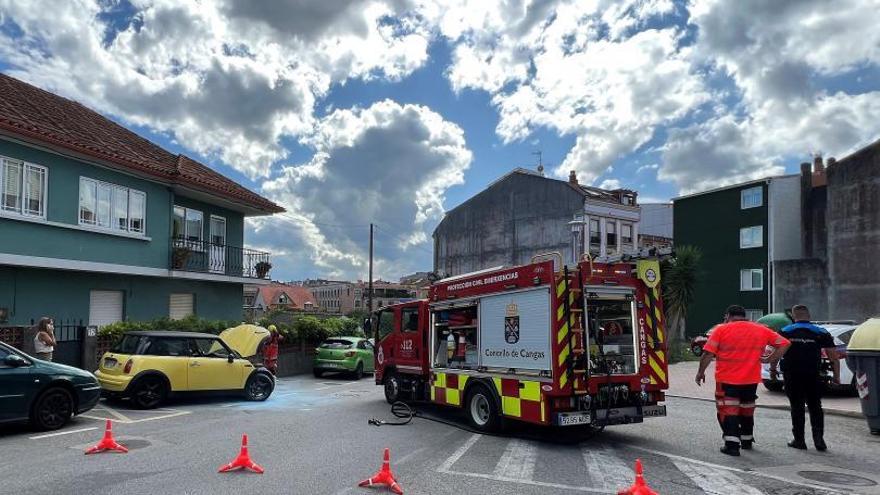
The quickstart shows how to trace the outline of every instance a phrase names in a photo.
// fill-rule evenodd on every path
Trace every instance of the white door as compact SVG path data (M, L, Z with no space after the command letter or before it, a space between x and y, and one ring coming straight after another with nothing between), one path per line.
M194 314L194 298L192 293L172 293L169 297L169 318L173 320L177 320L185 318L187 316Z
M210 220L209 268L211 272L220 273L225 273L226 257L226 219L222 217L211 215Z
M90 295L89 318L89 325L100 327L123 320L123 291L91 290Z

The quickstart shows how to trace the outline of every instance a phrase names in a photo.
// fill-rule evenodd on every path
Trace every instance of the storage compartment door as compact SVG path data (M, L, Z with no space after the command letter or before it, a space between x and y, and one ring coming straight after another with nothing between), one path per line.
M551 314L549 289L545 288L480 298L479 313L480 336L479 343L481 366L495 368L540 371L551 371L551 351L550 324Z

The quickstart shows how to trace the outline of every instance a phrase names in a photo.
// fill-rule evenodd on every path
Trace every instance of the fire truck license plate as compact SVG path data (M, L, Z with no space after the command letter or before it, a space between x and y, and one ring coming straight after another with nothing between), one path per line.
M587 424L591 424L591 417L589 413L585 412L580 412L576 413L559 413L558 422L559 426L567 426Z
M657 417L666 416L666 405L656 405L654 406L644 406L642 409L642 413L644 417Z

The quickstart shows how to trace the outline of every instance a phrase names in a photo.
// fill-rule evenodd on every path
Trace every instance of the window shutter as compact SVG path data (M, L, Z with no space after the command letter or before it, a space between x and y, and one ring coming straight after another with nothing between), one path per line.
M190 293L172 293L169 297L169 318L173 320L178 320L194 314L194 295Z
M89 325L100 327L123 320L123 291L113 291L91 290L90 295L89 320Z

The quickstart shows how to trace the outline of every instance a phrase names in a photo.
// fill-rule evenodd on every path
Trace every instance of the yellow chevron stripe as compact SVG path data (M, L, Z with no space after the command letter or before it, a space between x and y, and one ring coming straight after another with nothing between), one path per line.
M567 336L569 331L569 325L565 323L564 322L558 333L557 344L561 344Z
M650 384L655 385L659 384L658 383L655 377L653 375L651 376L650 377Z
M565 285L564 281L557 284L556 291L556 293L557 297L561 297L564 291L565 287Z
M570 345L566 344L563 348L559 355L558 362L558 366L563 366L570 352Z
M658 377L664 382L666 382L666 374L661 367L653 357L649 357L649 364Z
M561 304L560 304L557 311L557 319L558 321L562 321L564 316L564 306Z
M561 375L560 376L559 383L559 387L561 388L565 387L568 381L567 372L563 371Z

